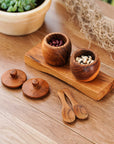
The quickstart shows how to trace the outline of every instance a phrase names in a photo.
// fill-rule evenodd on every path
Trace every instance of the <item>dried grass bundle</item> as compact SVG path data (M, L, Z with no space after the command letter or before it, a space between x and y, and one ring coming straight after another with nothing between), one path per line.
M91 40L97 42L100 47L110 52L114 53L114 20L110 19L109 18L104 16L100 10L100 9L97 4L96 4L94 0L63 0L64 3L67 10L71 15L72 16L72 20L74 23L75 19L78 19L79 24L81 29L81 33L82 31L91 42Z

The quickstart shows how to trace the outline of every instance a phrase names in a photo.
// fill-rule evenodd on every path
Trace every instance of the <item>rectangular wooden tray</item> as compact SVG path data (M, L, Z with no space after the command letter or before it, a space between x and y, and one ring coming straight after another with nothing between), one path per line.
M69 68L69 64L66 65L62 67L56 67L46 64L42 54L41 48L41 44L38 44L38 45L30 50L26 53L25 54L25 58L24 56L25 63L34 68L38 70L49 74L54 76L59 79L63 81L77 89L88 96L94 99L95 100L99 100L103 98L112 88L114 84L114 78L111 77L107 75L102 72L100 72L96 79L90 82L85 83L83 82L78 81L73 75Z

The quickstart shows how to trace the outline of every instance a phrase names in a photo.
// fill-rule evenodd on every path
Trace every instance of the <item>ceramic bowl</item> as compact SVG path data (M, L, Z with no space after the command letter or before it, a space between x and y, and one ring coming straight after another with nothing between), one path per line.
M100 68L100 60L96 53L88 49L80 49L76 51L72 54L70 61L70 68L73 74L78 80L86 82L91 81L94 79L95 79L99 72ZM81 64L76 61L76 57L79 57L83 55L87 56L90 55L94 61L93 63L89 64Z
M69 38L64 34L62 33L57 32L53 33L50 33L44 37L43 41L42 42L42 51L44 58L46 62L47 63L54 66L62 66L66 64L70 56L71 50L71 42ZM57 39L62 40L64 44L60 46L52 46L48 43L52 40L54 39Z
M33 32L39 29L42 25L43 24L46 13L48 10L50 6L51 2L51 0L45 0L42 4L34 9L33 9L29 11L17 13L5 12L0 10L0 32L8 35L14 35L16 36L21 35L25 35Z

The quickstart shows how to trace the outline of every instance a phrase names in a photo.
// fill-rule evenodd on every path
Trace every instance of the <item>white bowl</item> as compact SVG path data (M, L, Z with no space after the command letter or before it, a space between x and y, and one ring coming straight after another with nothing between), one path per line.
M17 12L18 13L5 12L0 10L0 32L8 35L14 35L16 36L21 35L25 35L33 32L39 29L42 25L44 21L45 15L49 8L51 4L51 0L45 0L42 4L34 9L33 9L29 11L19 13Z

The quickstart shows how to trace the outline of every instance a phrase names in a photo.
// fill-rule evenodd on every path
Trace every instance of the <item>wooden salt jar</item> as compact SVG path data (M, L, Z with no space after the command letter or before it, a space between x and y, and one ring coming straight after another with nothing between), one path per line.
M87 82L89 81L93 81L91 80L95 79L99 72L100 68L100 60L97 55L97 54L92 51L88 49L82 49L75 51L72 55L70 61L70 68L73 74L76 78L77 79L81 81ZM92 62L94 63L88 64L81 64L76 61L76 57L79 57L83 55L86 56L90 55L88 56L91 56L94 61Z
M42 42L42 51L44 58L46 62L47 63L53 66L62 66L66 64L70 56L71 50L71 42L69 38L64 34L62 33L56 32L54 33L50 33L44 37L43 41Z

